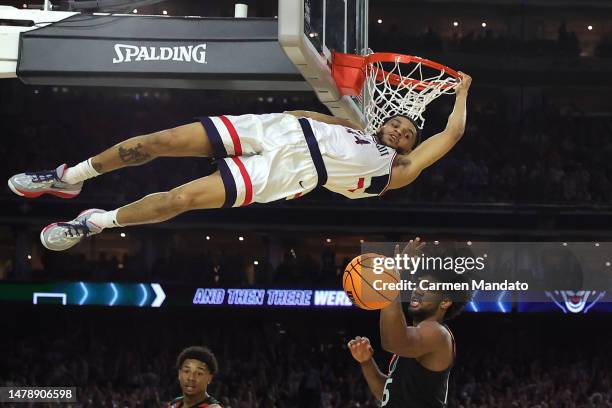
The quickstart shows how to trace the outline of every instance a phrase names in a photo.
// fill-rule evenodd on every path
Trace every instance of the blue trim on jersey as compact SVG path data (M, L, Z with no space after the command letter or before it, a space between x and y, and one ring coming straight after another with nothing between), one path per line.
M237 197L237 190L235 181L227 163L223 160L219 160L217 163L223 183L225 187L225 192L226 194L225 201L222 207L233 207L236 201Z
M212 145L215 159L216 158L228 157L228 154L221 137L213 121L208 117L198 117L204 128Z
M322 156L315 136L311 126L307 119L303 118L298 119L298 120L303 131L313 162L315 166L318 178L317 187L327 184L328 177L327 173Z
M369 194L373 194L380 195L384 191L388 184L390 175L388 173L387 175L377 176L372 177L370 185L366 190L365 188L365 193Z

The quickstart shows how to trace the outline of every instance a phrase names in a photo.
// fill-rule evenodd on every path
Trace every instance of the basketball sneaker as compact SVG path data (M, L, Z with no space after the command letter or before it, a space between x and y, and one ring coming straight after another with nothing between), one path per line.
M100 213L106 211L99 209L89 209L80 213L74 220L66 222L61 222L53 223L47 226L41 231L40 238L44 247L50 250L57 251L61 251L69 249L87 237L100 233L104 229L88 220L93 213Z
M29 198L35 198L45 194L49 194L63 198L72 198L78 195L82 189L83 183L70 184L61 180L68 166L64 163L54 170L47 170L36 172L30 172L22 173L12 176L8 181L8 186L15 194Z

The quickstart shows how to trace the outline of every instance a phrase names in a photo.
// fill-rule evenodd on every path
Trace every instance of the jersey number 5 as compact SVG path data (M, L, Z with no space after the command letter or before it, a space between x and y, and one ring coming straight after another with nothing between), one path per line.
M388 378L385 383L381 404L381 407L385 407L388 402L390 397L390 395L388 387L392 382L393 380L392 378Z

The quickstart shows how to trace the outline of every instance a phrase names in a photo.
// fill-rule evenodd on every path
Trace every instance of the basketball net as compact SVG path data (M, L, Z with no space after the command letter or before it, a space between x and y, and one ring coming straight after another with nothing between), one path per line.
M367 62L366 67L366 79L364 83L364 88L358 98L362 106L366 122L366 133L374 134L386 118L395 115L405 115L413 119L422 130L425 120L423 114L428 104L443 94L454 94L459 81L444 70L436 70L424 65L422 61L415 60L408 63L402 63L397 56L394 61L385 63L381 61Z
M364 55L347 54L334 52L332 60L332 75L341 93L353 97L362 110L366 124L365 132L374 134L386 118L395 115L405 115L413 119L421 130L425 121L423 114L428 104L443 94L453 94L460 81L458 72L441 64L420 57L391 53L371 53Z

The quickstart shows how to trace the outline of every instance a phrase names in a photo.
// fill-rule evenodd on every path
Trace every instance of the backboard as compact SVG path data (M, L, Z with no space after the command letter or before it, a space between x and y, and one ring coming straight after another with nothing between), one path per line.
M278 40L278 20L274 18L240 18L94 13L86 13L21 9L0 5L0 78L17 78L27 85L96 86L144 88L309 92L312 88L281 47Z
M331 51L334 50L345 53L364 54L368 48L368 0L279 0L279 42L290 59L313 88L321 102L325 104L334 115L363 123L363 113L357 100L340 94L331 75Z
M367 0L304 0L304 33L318 52L329 60L331 56L331 49L346 53L361 54L367 47Z

